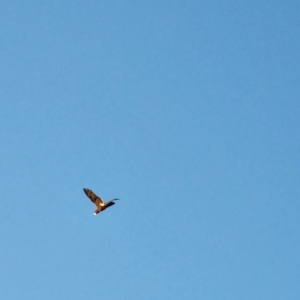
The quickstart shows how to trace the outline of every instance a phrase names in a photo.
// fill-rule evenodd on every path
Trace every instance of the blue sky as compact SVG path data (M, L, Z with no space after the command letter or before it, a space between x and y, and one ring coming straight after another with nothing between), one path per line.
M130 299L277 300L297 300L300 296L300 209L299 198L300 134L300 1L157 1L5 1L1 2L0 21L0 98L1 102L0 119L0 209L0 299L45 299ZM93 216L94 207L82 191L83 186L90 188L106 200L118 197L122 200L101 214Z

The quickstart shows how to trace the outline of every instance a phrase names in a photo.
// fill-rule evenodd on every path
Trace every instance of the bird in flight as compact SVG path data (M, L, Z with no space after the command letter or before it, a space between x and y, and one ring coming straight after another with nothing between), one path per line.
M116 198L111 200L107 202L105 202L99 197L89 189L87 188L83 188L84 191L88 198L95 204L96 208L95 212L94 210L94 215L96 215L102 211L103 211L107 208L115 204L114 202L115 200L119 200L119 198Z

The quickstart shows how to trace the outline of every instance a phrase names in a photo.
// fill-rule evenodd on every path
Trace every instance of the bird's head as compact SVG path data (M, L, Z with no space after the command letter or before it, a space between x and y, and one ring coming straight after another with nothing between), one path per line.
M94 215L98 215L96 214L100 213L101 210L100 209L96 209L94 212Z

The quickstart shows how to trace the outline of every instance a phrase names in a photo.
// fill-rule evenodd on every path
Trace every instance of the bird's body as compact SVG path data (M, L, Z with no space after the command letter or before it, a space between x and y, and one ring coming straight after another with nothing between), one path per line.
M120 200L117 198L113 199L107 202L105 202L92 191L89 189L85 188L83 189L85 193L91 201L95 204L96 208L95 212L94 210L94 215L98 214L99 213L109 207L115 204L114 201L116 200Z

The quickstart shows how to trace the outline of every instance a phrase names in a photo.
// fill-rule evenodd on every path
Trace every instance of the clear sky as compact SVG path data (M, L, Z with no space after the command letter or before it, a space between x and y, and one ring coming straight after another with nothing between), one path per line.
M211 300L300 300L300 4L299 0L283 1L180 1L120 1L2 0L0 14L0 210L0 298L7 300L63 300L67 299L168 300L196 299ZM93 216L94 206L82 191L86 186L106 200L117 197L122 199L98 216Z

